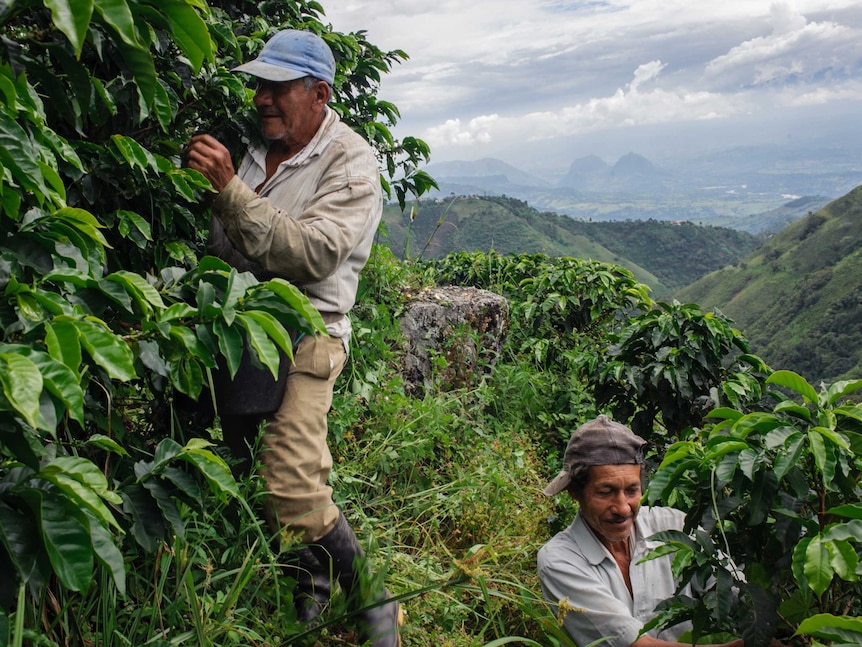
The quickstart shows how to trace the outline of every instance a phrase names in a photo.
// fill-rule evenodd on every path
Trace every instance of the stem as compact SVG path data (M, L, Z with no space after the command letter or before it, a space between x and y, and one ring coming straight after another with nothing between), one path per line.
M26 585L22 577L19 587L17 605L15 620L15 625L13 630L12 647L22 647L23 643L24 618L25 614L25 599Z
M437 221L437 224L434 230L429 237L419 255L418 259L421 260L425 252L442 225L446 220L448 213L458 198L458 196L452 198Z
M724 548L732 569L735 578L740 582L741 576L735 563L732 558L728 540L724 530L722 522L717 505L715 481L716 477L716 469L712 466L710 477L710 492L713 511L718 529L724 543Z

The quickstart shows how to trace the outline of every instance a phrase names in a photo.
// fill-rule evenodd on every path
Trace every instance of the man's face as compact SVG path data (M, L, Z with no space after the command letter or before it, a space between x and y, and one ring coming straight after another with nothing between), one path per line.
M633 464L605 465L591 467L588 482L578 499L580 513L602 543L609 547L611 543L627 540L631 533L639 508L642 493L641 482L641 466Z
M262 131L265 138L271 141L282 140L289 146L299 145L304 146L313 136L320 123L320 113L328 97L321 98L320 89L316 83L310 90L306 88L304 79L282 82L276 82L259 79L257 86L254 101L261 119Z

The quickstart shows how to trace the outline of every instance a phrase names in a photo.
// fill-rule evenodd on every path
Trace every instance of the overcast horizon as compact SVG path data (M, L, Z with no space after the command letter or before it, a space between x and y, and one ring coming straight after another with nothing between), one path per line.
M575 2L560 0L473 0L469 5L452 0L429 3L416 0L348 0L339 3L323 1L324 20L341 32L365 30L369 41L384 50L402 49L411 57L383 77L379 97L394 103L402 113L395 134L422 137L432 148L432 162L496 157L527 171L540 171L593 153L610 162L631 151L656 160L696 150L708 151L746 144L796 144L828 148L862 143L862 4L855 0L796 0L792 1L730 0L720 3L698 3L691 0L622 0Z

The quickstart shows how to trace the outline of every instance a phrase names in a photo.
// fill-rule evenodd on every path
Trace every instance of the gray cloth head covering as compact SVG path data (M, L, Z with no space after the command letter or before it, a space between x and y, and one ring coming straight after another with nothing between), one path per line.
M635 434L627 427L611 420L606 415L600 415L595 419L583 424L572 434L565 451L563 469L546 487L542 492L547 496L552 496L566 489L571 481L573 473L590 466L602 465L643 464L643 448L646 444L645 440Z

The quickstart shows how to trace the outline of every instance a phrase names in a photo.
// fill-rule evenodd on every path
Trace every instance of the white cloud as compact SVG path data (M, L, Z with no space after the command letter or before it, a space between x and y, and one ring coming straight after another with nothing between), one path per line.
M819 22L808 22L804 16L794 12L785 4L772 6L770 17L772 32L768 35L754 38L741 43L708 63L705 70L707 77L724 77L725 84L729 79L739 84L771 84L802 76L810 77L826 70L842 69L862 60L862 30L858 27L852 28L829 21Z
M781 110L857 100L862 82L862 7L857 0L727 0L695 3L690 0L474 0L468 4L459 0L343 0L322 0L328 16L337 31L367 30L369 40L384 49L404 49L411 58L383 78L380 97L396 103L403 117L396 131L424 137L436 154L482 155L493 146L516 146L520 142L654 124L677 124L726 120L730 128L736 117L768 113L771 119L781 119Z
M431 146L468 146L478 143L489 143L518 137L526 141L534 141L620 127L712 119L731 116L739 111L745 103L738 98L702 91L666 90L658 88L645 92L640 89L643 83L657 79L665 65L658 60L637 67L633 79L625 89L619 89L610 96L592 99L556 110L534 112L514 117L501 117L497 114L474 118L463 124L460 119L449 119L444 124L427 129L423 136Z

